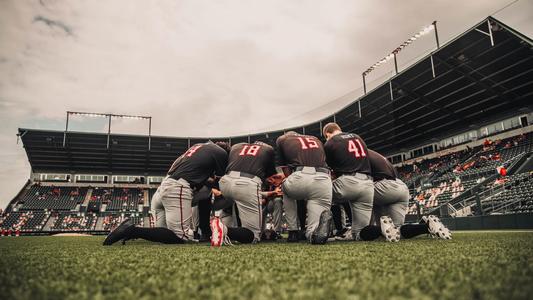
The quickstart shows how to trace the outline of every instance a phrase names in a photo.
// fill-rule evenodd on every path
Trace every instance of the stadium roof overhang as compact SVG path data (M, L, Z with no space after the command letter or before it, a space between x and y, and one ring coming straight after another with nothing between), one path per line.
M533 42L527 37L493 18L489 17L464 33L336 113L316 122L289 130L320 136L322 125L335 120L345 131L355 132L362 136L369 147L388 155L418 146L480 126L489 121L515 115L521 111L531 111L533 92ZM181 138L69 132L19 129L33 172L68 171L98 173L107 172L131 174L163 174L174 159L190 145L208 140L207 138ZM228 138L212 138L218 140L226 140L233 143L259 140L272 144L285 130Z

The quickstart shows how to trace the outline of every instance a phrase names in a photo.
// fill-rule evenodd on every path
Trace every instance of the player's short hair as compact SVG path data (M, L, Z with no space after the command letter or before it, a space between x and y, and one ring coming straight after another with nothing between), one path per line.
M215 144L223 149L228 153L230 152L231 148L227 142L222 141L218 141L216 142L215 143Z
M289 136L292 135L297 135L299 134L295 131L288 131L283 134Z
M342 131L341 130L340 126L336 123L332 122L328 123L323 127L323 136L326 136L326 133L332 133L338 130L338 131Z

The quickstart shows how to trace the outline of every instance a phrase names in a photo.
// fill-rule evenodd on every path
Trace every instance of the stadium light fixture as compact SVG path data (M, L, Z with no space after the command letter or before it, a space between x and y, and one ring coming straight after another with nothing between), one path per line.
M111 122L113 118L118 118L140 120L148 120L149 124L148 133L148 150L151 151L151 125L152 117L150 116L133 115L117 114L103 113L85 112L71 111L67 111L66 120L66 125L64 133L63 143L63 147L67 146L66 145L66 136L68 131L69 121L69 117L72 115L82 116L89 117L103 117L108 119L108 128L107 145L108 150L109 148L110 142L111 126Z
M430 25L426 26L417 33L412 36L392 51L392 52L375 63L362 73L364 94L366 95L366 82L365 77L374 70L378 67L384 64L393 59L394 59L395 71L398 75L398 69L396 56L406 47L412 43L419 38L430 33L431 31L435 31L435 36L438 49L440 47L438 38L437 29L436 25L437 21L433 21Z

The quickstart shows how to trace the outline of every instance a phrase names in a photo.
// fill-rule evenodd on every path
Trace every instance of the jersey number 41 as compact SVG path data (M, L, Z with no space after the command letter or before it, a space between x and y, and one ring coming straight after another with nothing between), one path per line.
M354 156L357 158L362 157L366 157L367 155L362 144L359 139L353 139L348 141L348 150L350 153L354 153Z

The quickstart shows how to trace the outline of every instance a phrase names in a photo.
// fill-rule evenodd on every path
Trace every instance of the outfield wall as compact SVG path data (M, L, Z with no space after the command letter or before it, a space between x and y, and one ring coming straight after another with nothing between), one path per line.
M482 230L513 229L533 229L533 213L519 213L517 214L494 215L465 217L447 218L441 218L442 222L451 230Z

